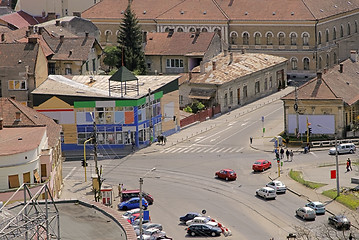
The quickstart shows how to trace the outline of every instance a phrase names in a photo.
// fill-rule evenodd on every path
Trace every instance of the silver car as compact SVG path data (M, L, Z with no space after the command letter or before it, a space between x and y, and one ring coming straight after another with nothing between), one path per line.
M308 207L301 207L296 210L296 215L304 220L315 220L316 216L316 214L314 210L312 208Z
M267 186L265 187L268 187L273 188L276 192L277 193L285 193L287 189L286 186L287 185L284 185L281 181L277 180L274 180L265 185Z
M323 203L316 201L314 202L310 202L305 205L306 207L310 207L311 208L315 211L317 215L320 214L325 214L325 207Z

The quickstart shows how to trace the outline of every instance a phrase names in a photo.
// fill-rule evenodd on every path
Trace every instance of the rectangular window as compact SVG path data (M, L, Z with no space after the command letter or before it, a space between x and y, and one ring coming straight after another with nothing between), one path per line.
M272 76L270 76L269 87L271 90L272 86Z
M258 80L255 84L255 92L256 94L260 92L260 83Z
M11 90L27 90L26 81L27 80L9 80L8 83L8 89Z
M248 97L247 88L247 86L244 86L243 89L243 97L246 98Z
M266 77L265 79L264 86L264 90L267 90L268 88L268 82L267 84L268 81Z
M181 59L167 59L166 62L166 67L169 68L183 68L183 60Z
M93 72L96 72L96 59L92 59L92 64Z
M72 69L70 68L65 68L65 75L71 75L72 73Z
M30 183L30 172L26 172L28 173L23 173L23 183Z
M46 164L41 164L41 177L47 177L47 168Z
M233 103L233 91L231 91L230 94L229 104L232 105Z
M17 188L21 185L19 183L19 179L18 175L12 175L8 176L9 187L10 189L13 188Z
M183 95L179 95L179 100L180 104L183 104L184 99L183 101Z
M227 93L225 93L224 98L224 107L227 107L227 103L228 99Z
M56 74L55 69L55 63L48 63L48 69L49 75L52 74Z
M88 73L89 69L89 64L87 60L86 65L86 70Z

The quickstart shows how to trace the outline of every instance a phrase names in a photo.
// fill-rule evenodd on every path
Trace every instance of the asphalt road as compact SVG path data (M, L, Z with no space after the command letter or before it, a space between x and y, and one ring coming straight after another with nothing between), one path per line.
M264 107L240 117L232 121L224 121L215 128L175 146L154 153L146 154L142 151L123 159L103 160L98 163L103 166L105 182L114 186L123 183L127 189L134 189L139 188L139 178L155 167L157 171L147 174L144 180L143 190L153 195L155 199L154 205L149 207L151 219L155 222L161 223L168 235L176 239L186 239L185 226L179 224L178 217L190 211L201 212L204 208L208 215L216 219L230 229L233 235L225 239L283 239L290 233L295 231L295 226L319 227L327 222L327 215L317 217L317 221L305 222L295 216L295 210L308 201L290 192L278 196L276 200L265 200L255 196L256 189L263 186L278 175L273 153L255 151L249 147L249 136L261 137L263 127L271 131L281 132L283 128L282 104L279 100ZM285 162L283 168L317 166L322 162L328 162L328 156L326 152L304 154L296 154L293 162ZM231 182L226 182L214 178L214 172L223 168L232 168L237 172L238 180ZM273 162L273 167L263 173L252 173L251 166L256 159L267 159ZM83 168L77 167L70 177L79 180L83 179ZM75 166L81 164L78 162L64 162L64 176ZM260 121L263 115L265 122ZM265 132L263 137L267 137Z

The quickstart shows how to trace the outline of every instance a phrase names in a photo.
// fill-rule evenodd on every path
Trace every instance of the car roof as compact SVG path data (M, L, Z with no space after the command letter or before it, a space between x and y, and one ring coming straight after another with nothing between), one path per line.
M269 161L264 159L263 159L259 159L254 162L260 162Z
M261 187L261 189L272 190L273 190L273 188L267 187Z
M318 201L313 201L312 203L316 205L322 204L322 205L324 204Z
M301 207L301 208L306 210L309 211L314 211L312 208L308 207L304 206L306 207Z
M228 171L233 171L235 170L229 169L223 169L221 170Z
M282 182L278 180L274 180L271 182L278 183L282 183Z

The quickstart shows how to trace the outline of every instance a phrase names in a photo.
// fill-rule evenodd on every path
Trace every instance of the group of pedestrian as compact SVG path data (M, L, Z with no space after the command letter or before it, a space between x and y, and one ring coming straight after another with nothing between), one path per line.
M349 157L347 161L346 168L347 172L350 171L352 171L351 161Z
M288 149L285 151L282 147L279 152L279 153L278 152L278 151L279 150L275 149L276 158L278 159L280 157L280 159L283 159L284 157L284 152L285 154L288 162L290 158L290 161L294 161L293 160L294 153L293 150L288 151L290 150ZM278 154L281 153L280 154L280 155Z

